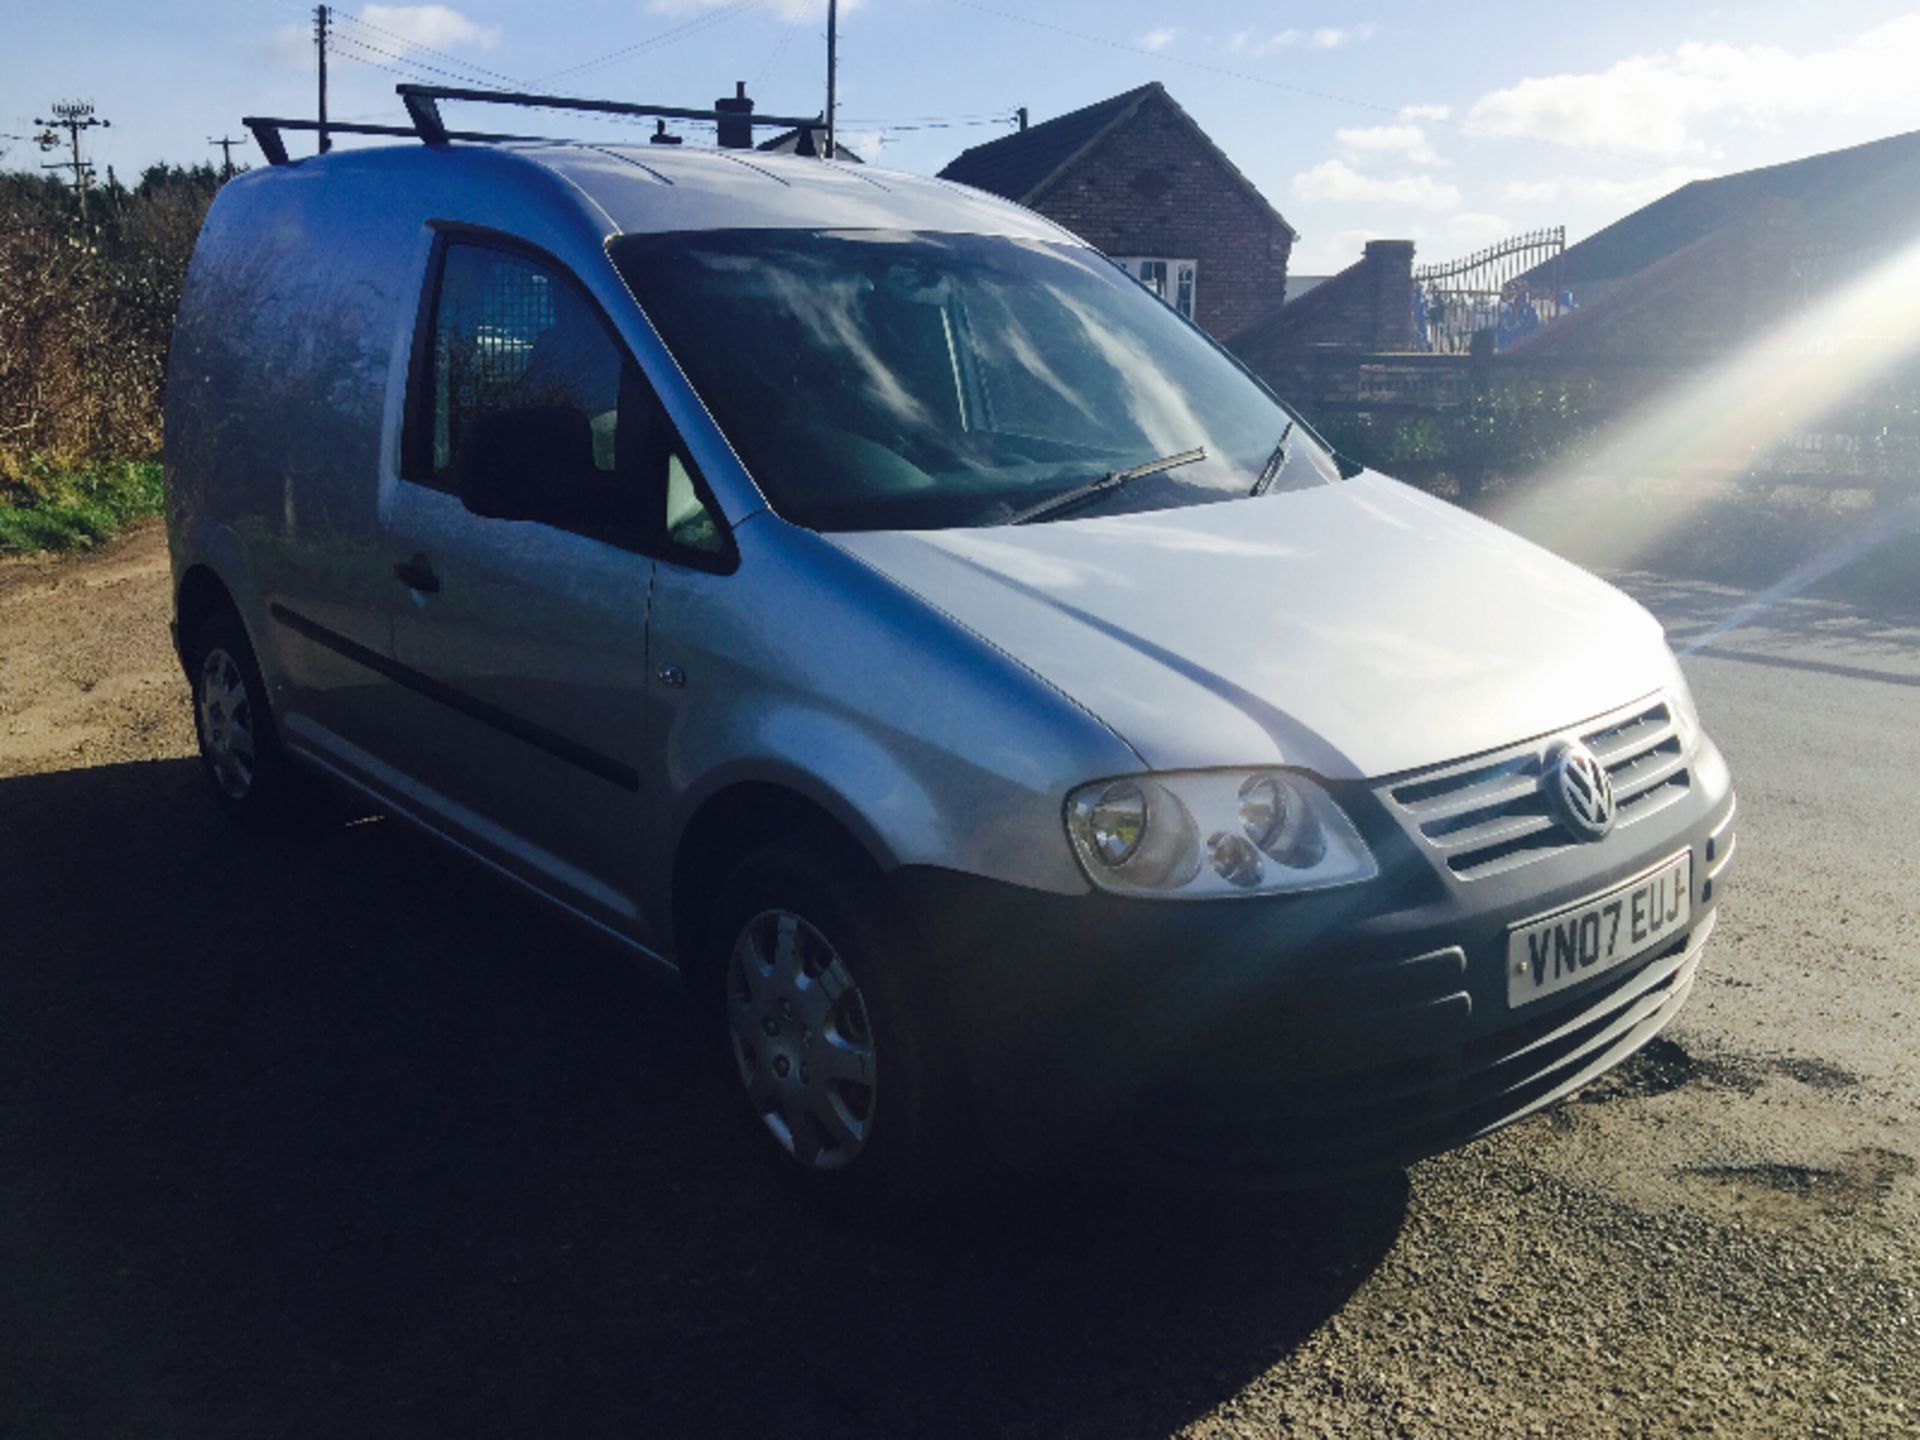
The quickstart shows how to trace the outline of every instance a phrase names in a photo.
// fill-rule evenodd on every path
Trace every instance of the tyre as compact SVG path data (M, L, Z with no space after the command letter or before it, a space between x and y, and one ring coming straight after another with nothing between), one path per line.
M193 693L194 718L200 759L216 801L235 820L261 828L279 828L309 809L313 791L307 779L297 772L280 745L261 674L244 627L234 611L223 609L206 616L195 626L186 646L186 666Z
M959 1159L955 1067L945 1062L930 984L912 971L912 948L884 883L864 855L835 836L795 836L748 855L722 884L709 927L709 1003L721 1008L726 1080L736 1089L757 1143L801 1186L846 1197L925 1197Z

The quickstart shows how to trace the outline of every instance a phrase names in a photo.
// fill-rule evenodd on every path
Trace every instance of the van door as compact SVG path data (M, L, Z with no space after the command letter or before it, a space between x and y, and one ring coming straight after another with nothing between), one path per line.
M394 571L394 652L407 693L400 702L409 734L403 763L431 820L468 846L602 922L638 939L649 929L638 909L646 778L639 772L647 669L647 618L654 564L645 535L476 515L457 494L481 419L491 445L518 414L578 413L591 435L592 462L533 451L540 485L629 484L658 491L665 475L647 471L657 407L598 306L555 262L505 244L449 237L441 242L414 367L402 479L394 491L386 534Z

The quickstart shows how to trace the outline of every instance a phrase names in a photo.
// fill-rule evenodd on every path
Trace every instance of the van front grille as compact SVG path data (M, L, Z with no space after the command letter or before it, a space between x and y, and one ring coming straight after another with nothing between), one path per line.
M1507 872L1564 851L1579 842L1548 805L1541 781L1552 736L1493 755L1409 777L1387 787L1391 802L1444 857L1450 870L1465 880ZM1576 732L1606 768L1615 790L1617 828L1636 823L1682 798L1691 784L1678 726L1665 699L1624 709Z

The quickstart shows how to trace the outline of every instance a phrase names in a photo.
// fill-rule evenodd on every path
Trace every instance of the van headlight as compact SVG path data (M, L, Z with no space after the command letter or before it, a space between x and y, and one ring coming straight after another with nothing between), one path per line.
M1343 810L1318 784L1294 772L1278 771L1214 771L1127 777L1085 785L1069 793L1066 814L1068 834L1083 868L1096 886L1113 892L1173 898L1214 898L1322 888L1369 880L1378 873L1373 857Z

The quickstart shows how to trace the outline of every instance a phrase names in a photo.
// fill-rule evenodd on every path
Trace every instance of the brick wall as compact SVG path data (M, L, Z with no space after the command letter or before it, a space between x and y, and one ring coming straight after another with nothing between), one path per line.
M1269 379L1318 351L1385 352L1409 348L1413 338L1411 299L1414 246L1412 241L1379 240L1368 242L1361 260L1254 325L1228 338L1228 344L1248 366Z
M1150 100L1029 205L1111 255L1196 259L1195 322L1222 340L1281 304L1292 237L1288 226L1236 176L1230 167L1169 105Z

